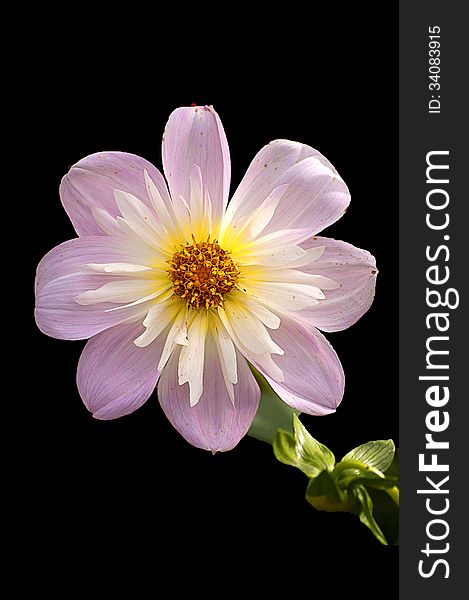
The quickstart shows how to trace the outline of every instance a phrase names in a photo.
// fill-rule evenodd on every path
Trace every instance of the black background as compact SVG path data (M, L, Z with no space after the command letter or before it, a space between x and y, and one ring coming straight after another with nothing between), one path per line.
M28 200L32 215L31 286L36 263L51 248L75 235L57 196L60 179L79 158L96 151L121 150L141 155L161 168L160 141L165 122L173 108L192 103L214 105L223 122L232 154L232 193L257 150L274 138L286 138L310 144L330 159L351 189L352 203L344 217L325 231L326 236L342 239L374 253L379 271L376 299L370 311L350 330L327 335L340 357L346 374L345 397L336 414L321 418L303 417L310 432L333 450L337 458L360 443L373 439L398 438L397 355L397 34L393 15L379 18L371 29L367 8L345 12L331 5L320 12L313 4L310 11L276 15L274 19L254 23L248 11L239 22L201 5L168 17L148 14L142 9L99 18L94 13L57 15L58 27L43 17L33 37L25 74L31 96L27 112L27 150L33 158L27 175L34 184L34 196ZM333 599L357 586L367 586L371 597L380 583L380 596L397 597L397 548L383 548L354 515L318 513L303 500L307 480L300 472L276 462L270 445L246 437L234 451L216 456L189 446L164 418L155 394L136 414L111 422L95 421L84 408L75 386L75 369L83 343L53 340L36 331L31 315L31 372L24 380L30 385L23 422L31 427L23 439L31 450L25 463L31 525L27 541L35 560L44 565L39 578L44 586L57 586L56 574L73 587L92 575L104 584L131 576L134 584L148 579L157 591L160 582L217 595L240 588L241 592L274 583L294 593L297 583L314 593L316 584L326 585Z

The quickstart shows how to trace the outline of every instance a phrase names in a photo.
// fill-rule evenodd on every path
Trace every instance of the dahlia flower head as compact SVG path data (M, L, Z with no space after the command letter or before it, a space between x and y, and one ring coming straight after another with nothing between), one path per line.
M334 412L344 393L344 373L335 351L319 330L332 333L350 327L367 311L373 300L377 270L370 252L317 234L344 214L351 198L346 185L330 162L310 145L279 139L261 148L229 202L230 154L222 123L211 105L177 108L169 117L162 143L163 177L158 169L142 157L122 152L100 152L81 159L62 179L59 196L78 236L55 247L39 263L36 279L36 323L42 332L56 339L87 340L77 367L77 388L87 408L98 419L115 419L136 411L157 388L158 401L170 422L190 444L214 452L231 450L249 430L259 405L260 389L249 365L260 372L283 401L300 412L321 416Z

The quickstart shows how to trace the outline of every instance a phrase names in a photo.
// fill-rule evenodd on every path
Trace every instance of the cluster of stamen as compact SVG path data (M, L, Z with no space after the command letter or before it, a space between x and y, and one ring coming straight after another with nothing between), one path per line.
M173 254L168 271L169 277L173 283L173 290L175 294L185 300L188 307L192 307L198 310L203 307L207 309L222 306L226 296L234 287L240 273L234 261L230 258L229 253L221 248L216 240L210 241L210 235L205 242L197 242L193 235L193 244L183 246Z

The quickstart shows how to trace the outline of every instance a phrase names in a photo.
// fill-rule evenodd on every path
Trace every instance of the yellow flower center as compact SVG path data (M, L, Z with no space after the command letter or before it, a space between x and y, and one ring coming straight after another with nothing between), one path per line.
M169 277L173 283L173 293L185 300L188 307L192 307L198 310L203 306L207 309L222 306L226 296L234 287L239 277L240 273L234 261L230 258L229 253L220 247L217 240L210 241L210 236L203 242L197 242L193 235L193 245L181 245L181 249L173 254L168 271Z

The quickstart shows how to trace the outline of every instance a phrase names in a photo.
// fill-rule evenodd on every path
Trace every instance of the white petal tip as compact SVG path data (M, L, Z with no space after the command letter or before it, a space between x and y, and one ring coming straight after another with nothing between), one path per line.
M91 294L92 293L88 291L81 294L74 299L75 302L80 305L85 306L89 305L94 303L94 296Z
M198 403L202 394L201 392L199 396L199 394L190 395L190 404L191 408L195 407Z

